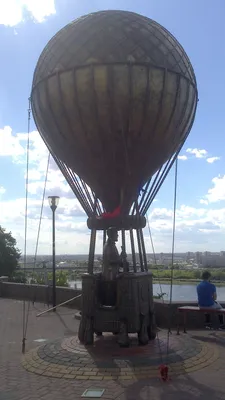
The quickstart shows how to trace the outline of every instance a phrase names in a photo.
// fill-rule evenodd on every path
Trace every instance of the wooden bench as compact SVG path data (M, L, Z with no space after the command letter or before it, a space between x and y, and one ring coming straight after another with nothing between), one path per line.
M178 336L180 333L180 315L183 314L183 332L186 333L187 333L186 327L187 319L187 314L190 313L196 312L197 313L225 315L225 309L204 308L201 308L197 306L181 306L180 308L179 306L177 310L178 314L177 333Z

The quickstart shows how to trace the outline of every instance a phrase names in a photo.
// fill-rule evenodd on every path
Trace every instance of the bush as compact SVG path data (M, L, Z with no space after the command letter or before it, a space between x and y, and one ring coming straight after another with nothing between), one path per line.
M27 279L25 273L22 271L15 271L14 273L9 279L10 282L21 283L25 283L23 284L27 283Z
M48 284L49 281L52 281L53 277L53 276L52 272L47 274L47 278L48 282L46 282L46 278L44 273L42 272L40 273L34 273L32 276L30 283L33 284L43 285ZM68 273L65 271L56 271L56 286L68 287Z

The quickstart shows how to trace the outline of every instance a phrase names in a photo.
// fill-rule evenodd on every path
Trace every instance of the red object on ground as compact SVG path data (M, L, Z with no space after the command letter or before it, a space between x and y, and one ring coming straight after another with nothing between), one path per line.
M169 380L168 373L168 366L164 364L163 364L159 367L160 375L161 379L165 382Z
M119 205L113 212L109 213L110 212L103 213L100 217L104 219L116 217L120 215L121 211L121 207Z

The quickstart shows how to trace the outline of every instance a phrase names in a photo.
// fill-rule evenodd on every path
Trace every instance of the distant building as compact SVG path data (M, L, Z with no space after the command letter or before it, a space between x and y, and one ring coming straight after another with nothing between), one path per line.
M198 265L202 264L202 252L196 252L195 255L195 261Z
M195 256L193 252L187 252L186 255L186 261L189 261L195 258Z
M214 268L219 267L225 267L225 255L221 255L221 253L217 254L214 253L214 254L207 252L205 252L202 256L202 266L205 268L210 267Z
M168 266L172 264L172 254L165 254L161 253L160 256L159 262L161 265ZM183 259L182 257L178 255L174 255L173 260L173 264L176 264L183 263Z

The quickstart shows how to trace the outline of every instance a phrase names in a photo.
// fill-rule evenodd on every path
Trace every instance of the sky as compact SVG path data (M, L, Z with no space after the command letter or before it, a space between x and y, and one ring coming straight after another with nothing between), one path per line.
M76 0L0 0L0 49L1 53L0 72L0 222L1 226L12 232L20 249L24 252L25 238L26 153L28 122L27 112L34 68L45 45L57 31L73 20L87 13L104 9L120 9L133 11L142 14L159 22L173 34L185 49L193 65L198 83L199 101L195 122L188 139L181 150L178 163L178 180L175 245L175 252L198 251L216 251L225 250L225 115L224 110L225 72L225 49L224 45L225 31L224 17L225 13L225 0L171 0L115 1L103 0L84 0L80 3ZM60 195L60 201L56 216L56 254L88 254L90 234L86 225L86 217L80 205L52 159L50 161L38 248L38 254L51 254L51 212L48 205L47 195ZM30 151L29 160L28 189L27 254L34 254L36 248L38 228L48 156L48 152L31 117ZM174 190L174 167L167 178L149 210L149 219L156 252L170 252L172 245L173 210ZM147 252L152 252L148 232L146 228L144 233ZM95 248L99 254L102 250L102 238L99 234Z

